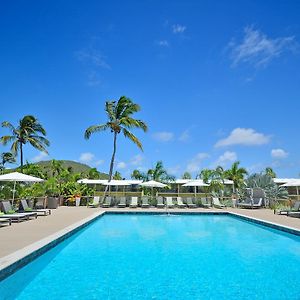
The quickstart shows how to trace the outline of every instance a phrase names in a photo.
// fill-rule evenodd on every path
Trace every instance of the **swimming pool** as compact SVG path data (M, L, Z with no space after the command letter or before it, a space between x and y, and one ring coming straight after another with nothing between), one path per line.
M100 218L85 228L47 252L0 283L0 299L151 299L299 299L300 291L300 237L263 226L247 222L238 218L227 215L181 215L175 216L136 214L108 214Z

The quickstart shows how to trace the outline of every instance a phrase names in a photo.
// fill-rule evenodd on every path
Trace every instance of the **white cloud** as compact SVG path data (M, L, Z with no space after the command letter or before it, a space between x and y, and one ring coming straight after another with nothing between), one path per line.
M163 142L168 142L172 140L173 140L174 136L175 135L171 132L168 132L164 131L162 132L157 132L153 134L153 138L158 141Z
M187 165L186 170L186 171L191 172L199 172L200 170L201 165L203 161L204 160L209 157L209 154L200 152L202 153L198 153L195 157L191 159Z
M287 157L289 153L282 149L272 149L271 152L271 157L275 159L283 159Z
M233 66L236 66L241 63L246 63L256 66L254 67L266 66L269 62L275 58L280 56L284 51L291 50L297 46L293 36L275 38L273 39L269 37L261 31L255 30L252 26L244 28L244 36L242 41L238 43L234 41L229 42L229 47L231 50L231 58L233 62Z
M166 40L160 40L156 42L158 43L157 44L162 47L169 47L169 42Z
M32 158L32 162L38 162L44 160L50 156L48 154L44 152L40 152L40 153Z
M140 154L136 154L138 155L133 156L130 161L130 164L135 166L140 165L141 165L144 159L144 157Z
M86 49L75 52L75 57L80 61L84 63L86 63L93 66L102 68L107 69L111 69L110 65L106 62L105 57L97 50L93 48L89 48L91 49Z
M124 169L128 166L127 165L126 163L121 161L122 162L118 162L117 165L117 169Z
M230 134L228 137L220 140L215 144L215 147L219 147L235 145L241 145L248 146L261 145L269 143L271 137L257 132L253 129L249 128L235 128Z
M95 157L95 155L89 152L84 152L86 153L81 153L79 160L80 162L85 163L89 163L93 161Z
M190 131L186 130L179 136L178 140L182 142L185 142L189 140L190 136L189 132Z
M103 164L104 162L104 160L96 160L94 163L95 166L99 166Z
M219 165L224 166L229 162L233 162L237 160L237 154L234 152L231 151L227 151L219 157L215 163L215 165Z
M184 26L179 24L175 24L172 26L172 30L174 34L179 34L177 33L181 34L182 33L186 30L186 26Z

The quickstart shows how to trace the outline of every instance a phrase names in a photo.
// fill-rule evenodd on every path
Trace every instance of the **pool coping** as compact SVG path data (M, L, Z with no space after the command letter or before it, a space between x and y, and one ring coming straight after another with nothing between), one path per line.
M93 222L106 214L152 214L157 215L167 213L164 211L130 210L116 210L112 211L106 210L99 211L90 216L71 225L61 230L27 246L1 258L0 259L0 282L14 273L18 270L23 267L55 246L76 233ZM248 216L238 213L226 211L209 211L205 212L193 211L177 211L170 211L169 214L194 215L229 215L249 222L254 223L278 230L298 236L300 236L300 230L295 228L283 225L253 217Z

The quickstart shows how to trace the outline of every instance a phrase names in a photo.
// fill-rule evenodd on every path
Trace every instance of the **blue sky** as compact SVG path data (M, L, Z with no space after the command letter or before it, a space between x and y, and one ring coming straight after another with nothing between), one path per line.
M195 175L200 169L220 165L227 167L237 160L251 172L259 171L268 166L272 166L280 177L298 177L300 172L299 116L300 108L300 1L84 1L9 1L2 4L0 12L0 98L1 104L0 121L7 120L15 123L26 114L36 115L47 131L51 144L48 157L29 147L25 147L25 160L32 161L52 158L82 161L107 173L112 145L112 135L108 133L94 135L88 142L83 137L84 130L90 125L105 122L104 104L106 100L117 99L124 94L141 105L142 110L137 116L146 121L149 127L148 133L136 132L144 146L144 153L120 136L116 167L126 178L135 167L143 170L153 166L157 160L162 160L170 172L178 177L186 170ZM1 128L0 136L8 132ZM0 145L1 152L9 149Z

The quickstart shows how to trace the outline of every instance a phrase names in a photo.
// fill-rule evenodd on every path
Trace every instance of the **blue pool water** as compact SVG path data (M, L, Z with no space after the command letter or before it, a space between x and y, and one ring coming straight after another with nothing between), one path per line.
M43 255L0 283L0 299L150 299L300 299L300 237L250 223L234 217L211 215L207 216L199 215L164 216L160 215L115 215L104 216Z

